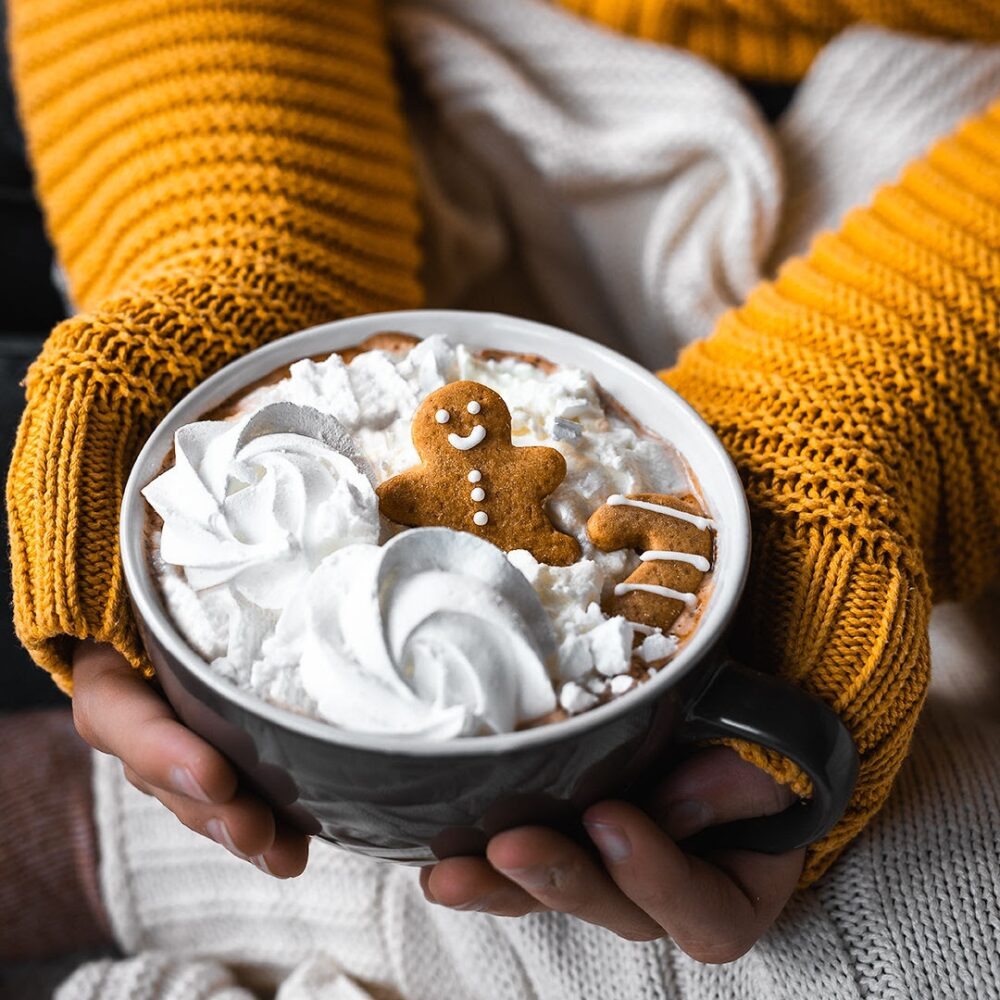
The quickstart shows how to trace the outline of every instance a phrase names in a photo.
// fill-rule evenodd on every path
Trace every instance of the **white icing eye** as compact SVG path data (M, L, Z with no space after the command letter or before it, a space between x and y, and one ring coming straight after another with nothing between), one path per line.
M471 491L470 496L473 501L480 502L484 500L486 495L484 489L480 487L476 487Z
M473 400L468 403L467 407L467 411L471 414L478 414L481 410L481 406L479 402Z
M483 526L487 524L489 519L487 513L484 511L478 511L474 514L473 519L474 523L479 526Z
M481 471L477 469L472 469L468 474L468 481L471 483L477 483L482 479L482 475Z
M444 424L450 421L450 414L448 410L444 409L439 409L435 415L436 423Z

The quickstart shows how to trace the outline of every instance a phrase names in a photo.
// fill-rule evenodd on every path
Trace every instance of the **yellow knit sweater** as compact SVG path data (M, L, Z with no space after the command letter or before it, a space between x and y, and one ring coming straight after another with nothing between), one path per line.
M693 51L741 77L786 83L801 78L820 49L835 34L854 21L864 21L911 32L984 40L1000 38L1000 3L961 0L741 0L557 0L566 8L621 31Z
M419 305L415 184L376 2L152 0L126 5L105 0L12 0L11 33L16 85L50 232L83 312L57 327L27 376L27 404L7 485L17 627L28 650L69 691L71 640L86 637L112 643L137 667L146 669L123 589L116 540L118 502L130 463L156 421L185 392L228 360L289 331L351 313ZM1000 569L1000 105L943 142L802 259L793 261L665 376L714 425L743 473L754 519L754 570L741 622L740 650L750 662L793 679L833 705L850 727L862 755L861 778L847 814L830 835L810 849L804 881L816 879L882 803L906 750L928 681L927 621L931 597L970 595ZM776 4L740 0L747 18L793 35L804 22L816 40L833 28L813 2ZM621 27L643 27L664 2L570 3ZM953 31L986 31L960 4L943 4ZM781 760L744 747L744 752L782 778L796 777ZM730 37L742 53L755 45L740 20ZM724 14L736 0L701 0L697 8ZM901 11L907 6L871 0L872 10Z

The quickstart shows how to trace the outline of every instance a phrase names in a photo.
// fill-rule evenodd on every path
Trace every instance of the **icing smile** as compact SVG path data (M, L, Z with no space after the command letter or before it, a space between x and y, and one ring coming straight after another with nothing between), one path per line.
M486 438L486 430L484 426L480 424L476 424L470 432L466 436L461 436L454 433L448 434L448 441L455 448L464 451L470 450L480 444Z

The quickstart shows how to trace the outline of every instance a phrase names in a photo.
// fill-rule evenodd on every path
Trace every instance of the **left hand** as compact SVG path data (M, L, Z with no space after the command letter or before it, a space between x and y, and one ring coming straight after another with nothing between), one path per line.
M778 812L795 800L791 792L729 749L715 746L695 753L667 775L640 808L622 801L604 801L590 808L583 817L586 830L600 852L601 860L567 837L545 827L521 827L497 835L489 842L486 858L454 857L422 870L420 882L428 901L455 908L512 917L546 909L562 912L607 928L627 940L650 941L669 935L689 956L706 963L730 962L744 954L776 919L796 887L804 862L804 848L776 856L731 849L716 851L704 858L684 853L675 843L711 825Z

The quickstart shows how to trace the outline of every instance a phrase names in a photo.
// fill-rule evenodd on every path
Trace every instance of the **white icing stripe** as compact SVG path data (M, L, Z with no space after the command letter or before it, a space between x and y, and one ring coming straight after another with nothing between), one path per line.
M705 530L713 526L713 520L693 514L672 507L629 498L622 495L615 494L609 497L606 502L610 506L630 506L670 516L689 522L701 530ZM449 439L455 436L450 434Z
M482 425L476 424L467 436L460 436L454 433L448 434L448 440L451 445L458 450L466 451L475 447L485 439L486 435L486 428Z
M710 568L710 563L706 558L696 554L683 552L656 550L650 550L641 554L640 559L645 562L652 561L677 561L686 563L706 573Z
M647 584L631 583L620 583L614 587L614 595L621 596L633 591L641 591L664 597L681 601L689 607L694 607L697 603L697 598L695 594L676 591L670 588Z
M650 626L643 623L636 622L629 620L628 623L633 629L635 631L647 636L662 633L662 628Z

